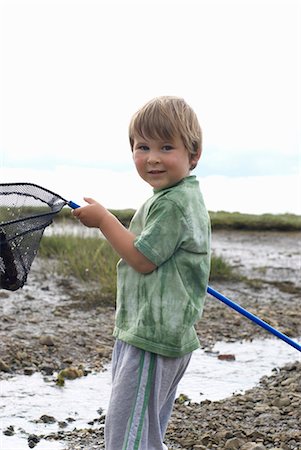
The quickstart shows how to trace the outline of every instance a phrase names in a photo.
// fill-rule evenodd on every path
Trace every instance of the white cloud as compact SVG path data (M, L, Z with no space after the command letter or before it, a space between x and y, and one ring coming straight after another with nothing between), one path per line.
M274 214L287 213L301 214L301 181L300 176L295 175L293 176L267 176L237 177L233 178L229 177L219 176L204 177L200 181L208 209L214 211L222 210L232 212L236 211L240 212L258 214L270 213Z

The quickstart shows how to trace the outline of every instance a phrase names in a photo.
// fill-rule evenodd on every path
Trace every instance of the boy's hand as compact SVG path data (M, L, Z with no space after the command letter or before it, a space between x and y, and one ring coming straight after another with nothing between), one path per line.
M146 258L140 251L135 248L134 243L136 236L122 225L116 217L100 204L91 198L83 198L89 205L75 209L73 212L74 217L78 218L83 224L89 227L99 228L103 235L119 255L132 267L138 272L146 274L151 272L156 269L156 265Z
M93 199L84 197L84 199L88 205L73 210L73 216L80 220L81 223L88 227L101 228L101 224L103 219L108 212L104 207Z

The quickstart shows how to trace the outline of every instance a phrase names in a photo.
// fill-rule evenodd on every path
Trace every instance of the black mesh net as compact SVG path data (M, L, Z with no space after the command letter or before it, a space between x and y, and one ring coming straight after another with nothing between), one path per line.
M64 199L56 194L35 184L27 183L10 183L6 184L0 184L0 289L5 289L14 291L23 286L26 281L32 263L37 253L41 238L46 227L52 223L53 218L68 202Z

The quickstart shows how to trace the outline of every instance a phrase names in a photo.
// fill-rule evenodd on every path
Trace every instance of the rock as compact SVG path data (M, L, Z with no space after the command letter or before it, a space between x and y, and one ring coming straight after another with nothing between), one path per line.
M99 346L95 348L96 352L100 355L98 356L105 357L106 357L110 355L111 353L111 348L106 346Z
M24 375L30 376L31 375L35 372L35 368L31 367L25 367L23 371Z
M68 425L69 424L65 421L59 421L58 424L59 428L66 428Z
M287 386L293 383L294 383L295 380L293 380L295 379L290 377L288 378L287 379L282 381L281 384L281 386Z
M42 422L47 424L51 424L56 422L56 420L53 416L45 415L47 414L40 416L39 422Z
M46 375L52 375L55 370L54 367L49 366L45 365L41 365L40 368L41 372Z
M253 430L252 432L248 433L247 432L247 437L250 439L255 440L253 441L258 440L263 440L265 436L264 434L257 431L258 430Z
M53 338L49 335L42 335L39 340L39 343L42 345L44 345L48 347L51 347L55 345Z
M73 380L80 377L84 376L85 373L83 369L82 368L70 367L68 368L66 368L60 371L57 378L56 383L59 386L64 386L65 382L65 379Z
M263 445L259 443L253 442L247 442L249 443L245 443L240 449L241 450L266 450L266 447Z
M10 367L0 358L0 371L4 372L8 372L10 371Z
M177 403L182 404L189 403L191 400L186 394L182 393L180 393L176 400Z
M39 443L40 439L37 435L33 434L32 434L28 436L28 446L31 448L33 448Z
M65 379L73 380L80 377L84 376L84 372L82 368L71 367L61 370L58 376L59 377L61 377Z
M234 354L219 354L218 357L219 360L228 361L234 361L236 359Z
M7 427L3 432L4 435L9 436L13 436L15 433L14 427L15 426L11 425Z
M226 441L225 446L225 450L235 450L240 449L243 443L242 440L235 437Z
M273 403L273 406L275 406L279 408L286 407L290 405L291 404L291 400L289 398L285 397L286 398L282 397L281 398L277 398Z
M261 404L263 405L256 405L254 409L255 412L259 414L265 413L265 412L269 410L269 406L265 404Z
M200 441L203 445L207 446L209 441L213 438L212 437L210 434L205 434L201 436Z
M27 359L28 357L27 353L24 351L17 351L16 356L17 359L21 361Z
M7 299L9 296L9 294L8 293L1 290L0 293L0 299L3 298L3 299Z

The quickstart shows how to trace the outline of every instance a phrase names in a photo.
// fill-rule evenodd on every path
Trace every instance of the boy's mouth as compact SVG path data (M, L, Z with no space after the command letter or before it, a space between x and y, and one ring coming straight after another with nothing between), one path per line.
M148 173L154 175L161 174L165 172L164 170L151 170L149 171L148 172Z

